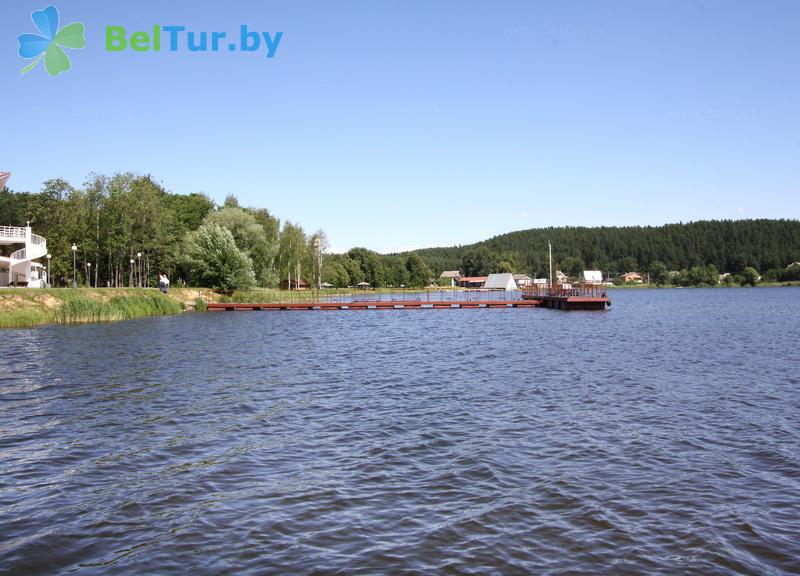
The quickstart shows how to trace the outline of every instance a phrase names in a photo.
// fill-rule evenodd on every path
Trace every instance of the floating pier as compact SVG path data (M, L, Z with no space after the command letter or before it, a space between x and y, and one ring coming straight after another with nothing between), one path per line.
M207 304L207 311L282 311L388 310L457 309L488 309L533 308L541 307L560 310L603 310L611 303L606 293L591 287L540 289L533 287L515 291L489 291L485 290L416 292L408 294L392 293L354 293L350 295L337 294L329 296L314 292L310 298L279 302L224 302Z
M227 311L246 310L342 310L360 310L383 309L403 310L408 309L458 309L503 308L532 308L543 304L538 300L516 300L512 301L494 300L412 301L376 301L330 302L302 302L280 303L207 303L207 310L223 310Z
M546 287L540 287L523 288L521 297L525 301L536 301L542 307L567 311L572 310L604 310L612 304L606 290L598 285L580 285L574 288L558 286L552 288Z

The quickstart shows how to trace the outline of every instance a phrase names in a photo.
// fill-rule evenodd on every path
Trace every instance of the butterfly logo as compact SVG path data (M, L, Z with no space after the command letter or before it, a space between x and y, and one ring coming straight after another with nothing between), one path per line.
M20 57L27 59L36 58L33 62L22 69L20 74L25 74L34 68L40 61L44 60L45 69L50 76L55 76L71 68L70 60L62 48L80 49L85 47L84 24L77 22L69 24L59 29L59 14L55 6L51 5L43 9L32 12L31 17L41 34L22 34L18 37Z

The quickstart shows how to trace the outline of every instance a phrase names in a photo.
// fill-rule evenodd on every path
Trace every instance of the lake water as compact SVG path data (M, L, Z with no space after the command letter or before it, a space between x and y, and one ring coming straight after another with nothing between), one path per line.
M0 573L219 574L450 574L595 573L798 574L800 563L800 289L614 290L608 312L560 312L541 309L205 313L106 324L0 331Z

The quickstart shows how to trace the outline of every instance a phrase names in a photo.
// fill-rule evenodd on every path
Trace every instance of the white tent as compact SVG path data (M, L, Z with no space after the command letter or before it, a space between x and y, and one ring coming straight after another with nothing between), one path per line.
M490 274L485 282L483 287L486 289L511 290L516 290L517 286L512 274L510 273L497 273L493 274Z
M583 276L584 282L596 284L597 283L602 283L603 279L602 278L602 271L596 270L583 270Z

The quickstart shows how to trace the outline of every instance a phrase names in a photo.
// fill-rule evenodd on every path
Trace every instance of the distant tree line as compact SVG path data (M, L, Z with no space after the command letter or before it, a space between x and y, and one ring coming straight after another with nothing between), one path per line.
M281 223L264 208L242 208L234 196L229 196L221 207L203 194L178 195L169 193L151 177L120 172L112 176L93 175L78 189L62 179L46 180L40 193L13 192L7 188L0 191L0 221L1 225L24 226L29 221L35 233L45 237L52 260L51 283L55 286L70 285L73 273L73 254L71 248L75 244L76 277L81 285L122 287L141 284L153 286L159 272L165 272L173 281L228 290L255 286L277 286L281 278L316 277L319 259L315 257L317 243L324 251L325 239L322 230L308 236L301 227L290 222ZM16 248L0 247L7 252Z
M548 242L552 242L554 267L576 278L584 268L601 270L607 278L634 271L644 274L662 275L666 282L693 285L708 283L718 274L742 275L748 267L758 271L775 271L764 275L765 279L787 278L792 272L781 272L791 263L800 260L800 220L761 220L703 221L654 227L566 227L533 229L504 234L473 245L425 249L416 251L436 274L444 270L460 270L463 275L477 276L506 271L544 277L548 275Z
M53 285L68 285L72 277L72 243L78 248L75 255L80 283L98 286L125 286L137 283L139 271L150 286L161 270L175 281L227 290L253 287L296 286L300 278L313 288L319 280L340 288L367 282L373 287L424 287L444 270L458 270L465 276L482 276L497 272L526 273L534 277L548 276L548 242L552 242L554 267L575 278L585 269L597 269L612 278L631 271L649 275L652 283L691 286L716 284L720 274L730 274L729 283L748 283L753 276L775 281L800 280L800 266L786 267L800 259L800 220L775 220L706 221L650 227L569 227L534 229L504 234L472 245L425 249L406 253L383 255L359 246L343 254L327 254L327 240L323 230L308 235L297 223L279 221L267 209L242 207L231 194L220 207L204 194L171 194L150 176L121 173L110 176L92 174L79 189L60 179L48 180L39 193L0 191L0 225L24 226L28 220L36 233L46 237L52 257ZM5 254L14 248L0 247Z
M344 254L324 255L328 247L324 230L307 235L301 226L288 221L283 224L266 209L241 207L234 195L229 195L222 206L217 206L205 194L173 195L151 177L127 173L110 176L92 174L82 187L75 187L62 179L47 180L40 193L14 192L7 188L0 190L0 225L23 226L29 221L34 232L46 238L48 250L51 254L51 283L55 286L69 286L73 275L73 243L77 281L81 285L122 287L138 285L141 276L143 285L155 285L158 273L164 272L176 283L229 290L262 287L297 287L300 281L313 288L320 280L337 287L353 286L360 282L369 282L374 288L389 285L426 286L432 273L419 255L383 256L364 248L355 248ZM0 247L0 253L6 255L19 247Z
M347 253L330 255L325 258L323 264L323 277L329 283L337 287L354 286L362 282L367 282L372 287L378 288L389 286L423 287L428 285L433 277L433 273L420 255L414 252L402 255L383 255L361 247L351 249Z

